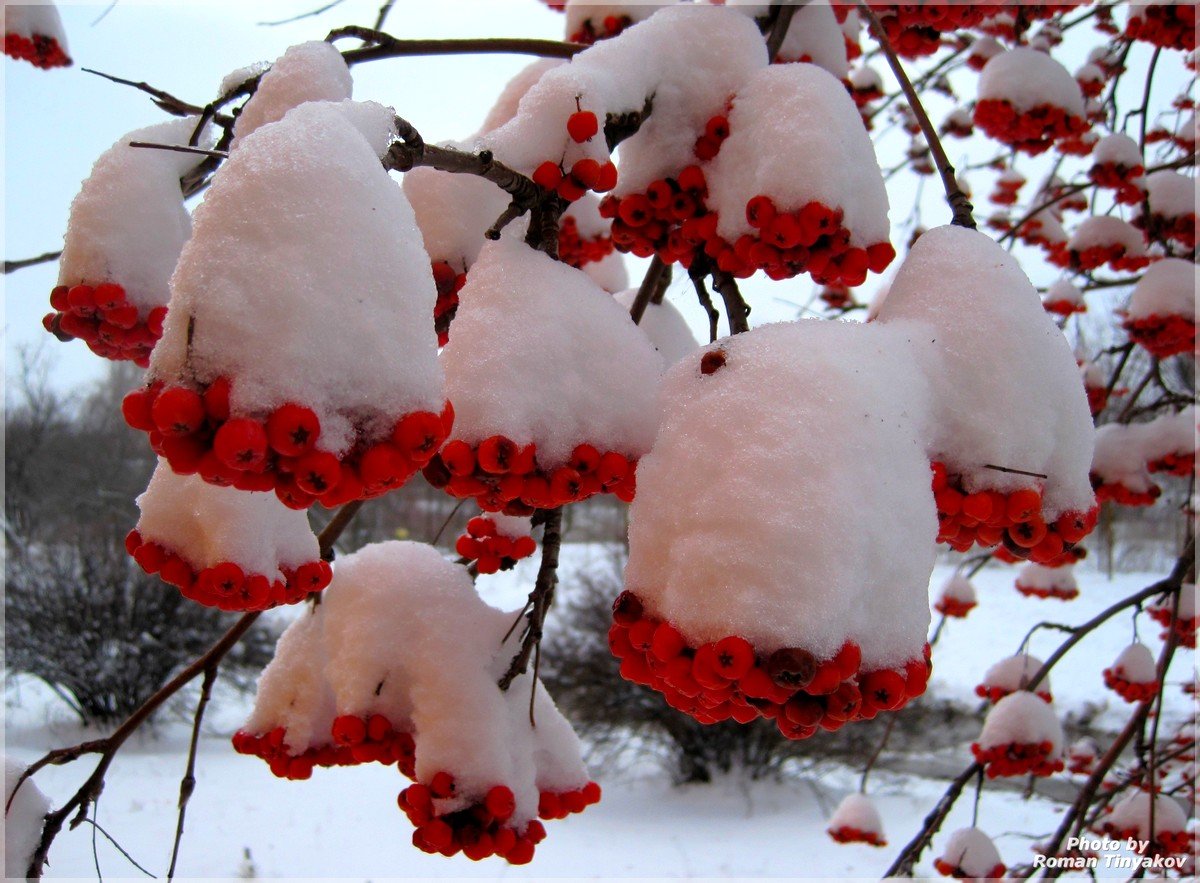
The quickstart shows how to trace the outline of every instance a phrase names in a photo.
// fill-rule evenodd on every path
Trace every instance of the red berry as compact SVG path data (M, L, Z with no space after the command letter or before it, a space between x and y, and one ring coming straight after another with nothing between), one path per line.
M604 193L612 190L616 186L618 178L617 167L611 161L607 161L601 164L599 174L596 182L592 188L595 192Z
M276 409L267 420L266 432L271 448L284 456L297 457L306 453L313 447L320 433L320 422L316 414L309 408L293 403L287 403Z
M532 180L542 188L548 190L554 190L562 178L562 173L557 164L552 161L545 161L539 165L532 175Z
M213 439L213 451L222 464L239 471L255 471L265 464L268 444L267 433L259 422L248 418L234 418L224 423L218 430Z
M342 715L335 718L331 726L331 735L335 743L340 745L353 746L363 742L367 734L367 726L360 717L353 715Z
M154 401L151 412L155 427L166 437L186 436L195 433L205 421L205 411L202 399L196 392L182 387L172 387L163 391Z
M471 474L475 467L475 454L467 443L461 440L455 440L446 444L439 454L446 468L452 476L466 476Z
M122 401L122 414L127 424L132 428L147 432L156 428L152 415L153 398L149 389L139 389L128 392Z
M490 789L485 798L485 805L489 812L499 821L505 821L515 812L515 798L512 791L507 786L497 785Z
M506 474L519 453L517 445L505 436L497 435L489 438L480 443L477 454L479 468L491 474Z
M401 451L411 459L423 462L435 452L447 435L440 416L426 411L409 413L398 422L393 432L392 440Z
M452 797L455 793L454 777L449 773L445 771L440 771L434 775L429 784L429 788L433 797L440 799Z
M582 187L590 189L599 181L601 165L593 158L582 158L573 164L571 174Z
M587 141L598 133L599 129L598 119L595 113L581 110L574 113L567 119L567 131L574 142L581 143Z
M731 636L718 641L714 648L721 674L731 680L737 680L748 672L754 666L755 656L752 645L743 638L736 636Z
M294 464L295 483L300 490L313 496L318 496L335 487L341 478L341 467L337 457L325 451L311 451Z
M377 493L401 486L415 470L413 466L398 448L386 442L380 442L367 450L362 456L358 465L359 476L368 493Z

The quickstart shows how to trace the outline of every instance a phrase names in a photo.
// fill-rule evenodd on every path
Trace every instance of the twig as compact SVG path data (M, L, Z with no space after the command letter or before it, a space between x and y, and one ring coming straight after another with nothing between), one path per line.
M707 315L709 323L709 329L710 343L716 341L718 333L719 314L712 301L704 281L704 273L700 272L698 264L694 263L692 268L689 268L689 275L700 303Z
M926 816L918 833L904 848L882 877L892 877L904 875L911 876L912 871L922 852L928 847L968 781L982 769L982 765L977 762L967 767L955 778L932 811Z
M635 324L639 324L647 307L652 300L655 294L665 289L664 279L669 283L670 277L670 267L655 253L637 293L630 307L630 316Z
M153 149L191 154L222 159L227 159L229 154L224 151L210 150L184 145L175 145L135 141L130 141L128 146L134 148Z
M775 14L766 31L766 40L768 59L773 61L778 54L787 35L792 19L801 6L806 4L808 0L801 2L777 2L772 4L772 10Z
M1149 104L1154 73L1162 50L1162 46L1156 46L1149 63L1144 90L1144 96L1140 114L1139 150L1144 152L1146 143L1147 129L1147 123L1149 112Z
M888 721L884 733L865 766L861 775L859 789L860 793L866 794L866 786L869 775L873 767L885 748L893 731L898 715L892 714L888 716Z
M59 251L47 252L32 258L4 261L4 274L9 274L25 268L51 262L57 260L61 255L63 251Z
M157 879L156 875L150 872L134 859L109 833L92 818L84 818L83 821L93 826L93 831L97 831L106 838L111 845L118 850L125 859L136 868L148 877L153 879Z
M342 52L347 65L387 58L430 55L481 54L517 54L556 58L570 58L587 48L582 45L559 41L521 38L435 39L402 40L377 30L355 26L349 26L332 30L325 39L331 43L344 38L357 38L372 45Z
M954 168L949 161L936 131L928 116L912 83L903 69L892 45L874 12L865 0L858 0L858 6L861 14L867 21L874 37L882 49L895 76L899 82L911 109L918 122L940 175L948 203L952 211L952 225L975 229L972 204L959 185Z
M332 1L316 9L298 14L284 19L272 21L260 21L256 23L259 26L277 26L291 23L308 18L315 17L341 4L344 0L330 0Z
M219 670L219 659L205 669L200 694L195 713L185 773L180 783L177 824L167 876L168 882L174 878L176 866L184 828L186 809L195 788L195 766L202 719L211 695L211 691Z
M1005 473L1016 474L1045 479L1049 479L1046 474L990 464L984 464L983 468Z
M742 295L734 277L728 272L713 268L711 272L714 288L721 296L724 302L731 335L749 330L748 317L750 310Z
M540 643L545 617L552 603L558 579L557 571L561 541L562 511L560 507L546 511L541 559L535 585L529 597L526 627L522 635L521 646L499 683L500 690L506 691L517 677L527 670L531 656Z
M177 116L188 116L202 113L203 108L182 100L171 94L155 87L143 81L133 81L112 75L93 69L80 67L81 71L106 79L112 82L132 87L151 96L154 104L167 113Z
M373 29L377 31L381 30L389 14L393 7L395 0L385 0L378 13Z

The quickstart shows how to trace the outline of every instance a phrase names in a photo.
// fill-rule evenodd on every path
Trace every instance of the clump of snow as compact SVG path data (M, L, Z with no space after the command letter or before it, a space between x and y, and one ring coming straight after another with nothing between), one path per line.
M1098 164L1109 163L1130 168L1143 165L1143 158L1136 141L1124 133L1114 133L1101 138L1097 143L1092 153L1093 161Z
M663 384L664 417L653 451L638 464L639 491L630 511L630 555L624 581L654 615L671 622L695 644L739 634L764 654L783 647L803 648L820 659L830 659L848 639L860 644L863 670L896 666L920 657L929 621L927 590L937 528L922 441L927 403L924 380L908 360L904 337L882 326L813 320L764 326L723 340L673 366ZM724 365L704 374L702 367L723 359Z
M168 301L168 282L191 231L191 221L183 203L180 178L205 159L195 154L128 146L132 141L186 146L199 120L194 116L153 125L126 134L97 160L71 207L59 270L59 285L112 281L124 287L127 300L138 307L142 315Z
M1095 432L1095 443L1093 460L1090 471L1098 477L1107 485L1119 485L1136 494L1156 493L1157 489L1147 469L1148 424L1124 424L1110 423L1097 428Z
M582 269L596 284L609 293L616 293L626 289L630 281L623 257L620 253L612 252L599 261L586 263Z
M1110 814L1104 818L1105 827L1120 831L1135 831L1138 839L1149 839L1151 833L1150 820L1152 800L1154 809L1154 834L1156 839L1163 834L1184 831L1187 826L1187 816L1177 802L1169 796L1161 793L1153 795L1138 789L1132 790L1114 805Z
M1157 666L1153 655L1147 646L1139 642L1135 642L1124 648L1113 663L1110 670L1116 676L1132 684L1140 684L1153 683L1157 677Z
M1050 567L1031 562L1025 562L1017 573L1016 582L1018 586L1058 595L1077 595L1078 589L1072 566Z
M1020 114L1039 106L1048 105L1062 109L1071 117L1084 117L1084 101L1079 85L1066 68L1046 54L1029 48L1017 47L990 58L983 70L979 81L978 98L1004 100L1010 103Z
M236 69L227 74L221 81L218 91L220 97L227 96L249 81L261 76L272 67L269 62L260 61Z
M1086 218L1072 234L1066 247L1071 251L1082 252L1094 247L1120 246L1124 248L1126 257L1140 257L1145 255L1146 251L1142 233L1131 224L1117 217L1111 216L1093 215Z
M309 101L342 101L351 98L353 89L351 74L340 53L330 42L310 41L289 48L262 77L255 92L245 105L234 123L234 137L230 149L236 149L247 135L266 124L278 121L291 109Z
M849 73L848 78L854 90L882 90L883 84L882 76L873 68L865 65L857 67Z
M1084 293L1067 279L1060 279L1049 287L1043 299L1045 304L1063 304L1073 306L1084 306Z
M1128 317L1136 319L1157 315L1161 316L1178 315L1194 318L1196 313L1195 294L1200 288L1200 269L1192 262L1178 258L1166 258L1150 265L1133 290L1127 310Z
M977 39L971 44L968 54L968 61L971 67L977 70L982 70L988 61L1005 51L1003 46L994 38L990 36L985 36Z
M566 129L567 119L578 110L593 112L602 125L607 115L641 111L648 97L655 96L655 112L622 146L621 187L641 191L651 182L694 162L693 144L712 114L722 112L727 100L752 71L767 64L765 45L755 24L736 11L688 4L662 9L613 38L598 43L544 74L521 98L515 118L481 138L480 145L492 149L498 158L522 172L530 172L544 160L554 160L569 170L579 158L609 159L603 137L595 136L582 144L573 142ZM588 17L597 14L597 6L586 6ZM711 51L696 53L695 46L707 46Z
M29 61L36 67L47 69L71 65L65 32L58 9L52 0L43 0L39 2L17 3L5 0L3 11L5 42L5 53L17 59Z
M648 18L664 6L664 4L641 1L636 2L616 3L596 3L591 0L565 0L565 34L568 39L577 34L585 32L585 25L590 23L593 29L601 34L606 33L605 20L610 18L617 19L627 18L632 22L639 22Z
M236 563L247 573L262 574L272 581L284 579L283 569L291 570L320 558L317 539L310 529L306 511L288 509L273 493L244 491L208 484L199 475L177 476L161 458L147 488L137 499L140 515L136 528L144 541L157 543L185 560L197 571L225 562Z
M660 303L649 303L638 325L662 357L664 365L668 367L696 351L700 345L683 316L674 305L665 299ZM616 300L627 312L636 298L638 288L622 291L615 295Z
M1171 218L1195 214L1197 201L1200 201L1200 182L1192 178L1173 170L1162 170L1145 175L1145 186L1151 214Z
M832 833L842 829L851 830L860 835L873 835L881 841L884 833L882 819L873 800L865 794L852 793L845 796L831 817L828 827Z
M981 683L986 688L997 688L1006 694L1024 690L1044 664L1042 660L1028 654L1023 653L1001 659L986 670ZM1037 689L1040 693L1051 694L1050 676L1048 675L1039 682Z
M779 212L797 210L813 200L844 213L840 224L850 232L850 243L861 248L889 240L888 197L875 153L858 111L844 87L827 72L811 64L787 64L759 70L738 91L729 118L731 134L706 172L709 190L708 205L719 214L718 233L730 243L751 230L745 207L756 195L769 195Z
M635 458L645 454L653 443L659 412L656 397L662 362L649 340L630 320L628 313L583 273L526 246L520 239L508 236L485 245L462 290L452 338L442 354L447 394L457 416L452 436L474 445L494 435L502 435L521 446L536 443L539 466L550 470L566 463L577 444L586 443Z
M974 585L965 575L955 572L945 582L939 593L939 598L946 599L965 604L975 604L977 600L977 595Z
M479 597L465 568L444 559L431 545L393 541L368 546L340 560L320 605L289 627L280 640L275 658L264 672L247 730L259 734L280 726L286 727L286 744L295 753L330 743L330 725L335 715L384 715L396 730L411 732L416 744L417 780L428 783L438 771L453 775L457 793L438 806L439 814L480 802L492 786L503 783L513 790L517 806L512 822L519 828L537 816L539 788L579 789L589 782L576 736L539 683L535 699L536 729L529 722L530 675L519 677L505 693L496 686L517 647L518 640L502 641L514 614L490 607Z
M379 105L309 102L248 136L219 171L196 214L195 233L184 250L172 282L172 299L162 339L154 350L149 376L167 383L206 384L223 375L233 381L231 408L235 414L261 416L290 401L313 409L320 421L319 448L340 456L355 442L357 428L378 436L391 429L397 416L420 410L440 412L444 400L432 321L435 293L428 254L423 250L412 210L399 185L389 177L358 124L392 113ZM381 425L362 427L377 414Z
M1196 452L1198 431L1196 407L1190 405L1180 411L1162 415L1145 425L1142 452L1148 462L1153 462L1161 459L1168 455L1189 456Z
M916 360L934 391L935 421L930 456L962 474L969 493L988 488L1008 492L1035 484L1030 477L986 468L996 466L1044 474L1043 513L1047 521L1067 511L1087 511L1094 501L1088 474L1092 449L1093 423L1071 347L1042 306L1038 294L1013 257L982 232L946 225L921 235L897 273L875 322L895 327L909 339Z
M459 272L464 272L476 261L486 240L484 234L498 219L510 202L508 194L491 182L473 175L454 174L427 167L419 167L406 172L403 177L404 193L412 207L423 238L425 249L433 261L444 261Z
M977 827L958 829L951 835L935 863L941 873L969 879L995 877L1003 874L1004 867L999 853L990 837Z
M1045 761L1052 762L1061 758L1064 739L1062 727L1052 705L1033 693L1025 690L1018 690L1002 698L989 709L977 743L983 750L1006 745L1036 745L1049 742L1051 747Z
M25 764L6 756L4 760L5 793L4 842L4 864L6 877L24 879L30 862L41 838L44 818L51 808L50 802L31 779L24 781L14 799L13 792L20 777L26 768Z
M809 3L797 9L776 57L785 62L805 61L818 65L839 80L847 79L849 71L845 38L830 6L824 3Z
M562 59L542 58L533 62L521 70L507 83L481 125L478 134L482 136L510 122L517 114L519 102L534 84L538 82L546 72L565 63Z

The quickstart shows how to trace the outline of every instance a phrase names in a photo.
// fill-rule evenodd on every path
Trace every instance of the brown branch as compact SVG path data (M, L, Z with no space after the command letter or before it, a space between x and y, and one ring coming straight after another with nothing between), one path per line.
M750 311L748 306L741 294L735 279L730 273L714 268L711 272L714 288L723 298L731 334L741 333L749 330L748 317Z
M689 271L689 275L701 306L706 312L709 323L710 344L718 338L718 330L719 314L712 301L705 284L705 273L701 271L700 262L694 262Z
M866 794L867 780L872 769L886 747L894 728L898 716L894 713L888 716L888 721L883 735L865 765L860 779L859 790L861 794Z
M952 225L975 229L972 204L959 185L954 168L950 163L936 131L928 116L912 83L903 69L892 45L874 12L865 0L858 0L859 10L868 23L873 36L882 49L895 76L899 82L911 109L919 124L940 175L948 203L952 211Z
M122 78L89 68L79 68L83 72L95 75L115 83L129 86L149 95L156 106L168 113L175 116L184 116L197 115L203 113L203 108L180 99L143 81L134 81Z
M356 26L349 26L332 30L325 39L331 43L344 38L357 38L371 45L342 52L347 65L389 58L431 55L482 54L515 54L554 58L570 58L587 48L579 44L550 40L519 38L415 39L417 40L402 40L377 30Z
M1015 474L1045 479L1049 478L1046 474L990 464L984 464L982 468L988 469L1002 473Z
M531 656L540 644L545 617L553 601L558 579L557 572L561 542L562 508L546 510L539 571L527 604L529 611L526 617L526 625L521 637L521 646L498 684L501 690L507 691L515 679L527 670Z
M51 262L57 260L63 252L61 251L46 252L36 257L11 261L6 259L4 262L4 274L6 275L25 268Z
M174 878L176 865L184 829L186 809L195 788L195 767L202 719L211 695L211 691L219 670L219 659L205 669L199 698L194 718L185 773L180 783L177 824L167 876L168 881Z
M919 859L921 854L930 844L933 837L938 831L967 783L984 768L977 762L967 767L952 782L932 811L926 816L918 833L905 847L882 877L911 876L915 864Z
M331 0L331 1L315 9L295 15L285 19L270 21L261 21L255 23L259 26L277 26L291 23L308 18L315 17L341 4L345 0Z
M374 30L378 31L382 29L387 18L393 7L395 0L385 0L378 13L374 26Z
M777 56L787 35L792 19L801 6L805 5L809 0L803 0L799 3L791 2L780 2L776 1L772 6L773 18L770 22L765 35L768 57L772 62Z
M671 273L670 266L663 262L657 253L653 258L640 286L637 294L630 307L630 316L635 324L639 324L648 306L657 294L661 303L661 294L665 289L670 280Z
M212 646L151 696L105 739L90 741L77 746L52 751L34 763L22 774L13 790L13 796L24 781L48 764L61 765L72 761L85 754L98 753L102 756L93 772L79 789L61 808L46 815L40 840L31 858L26 874L29 879L40 879L51 846L69 816L75 811L70 827L75 828L87 818L87 808L97 800L104 786L106 773L124 743L165 702L198 676L217 666L224 657L241 639L262 613L251 612L245 614ZM322 557L328 559L334 544L363 501L356 501L343 506L317 538Z
M184 153L222 159L228 159L228 153L224 151L211 150L185 145L176 145L136 141L132 141L127 145L132 148L151 149Z

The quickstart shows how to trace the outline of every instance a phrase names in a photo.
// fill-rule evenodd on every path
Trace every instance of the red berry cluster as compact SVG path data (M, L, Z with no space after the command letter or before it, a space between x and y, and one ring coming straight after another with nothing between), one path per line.
M515 865L527 864L533 859L536 845L545 838L546 832L541 820L530 820L522 830L509 824L516 807L515 798L511 789L504 785L493 786L481 799L464 808L439 813L435 801L459 798L453 776L443 771L434 775L428 783L414 783L399 794L398 805L415 828L412 840L414 846L427 853L450 857L460 853L475 862L496 855ZM563 792L541 791L538 813L542 819L559 819L580 812L601 799L601 788L596 782L590 782L580 790ZM460 798L454 804L461 807Z
M141 367L147 367L151 351L160 337L167 310L165 306L155 307L143 316L137 306L127 301L125 289L117 283L107 282L94 285L57 286L51 291L50 304L54 311L44 317L43 326L61 339L82 339L94 353L104 358L133 361Z
M862 87L848 86L849 92L856 106L861 109L871 102L882 98L884 94L881 85L878 83L873 82L868 85Z
M1036 488L1020 489L1007 494L992 490L967 493L963 487L961 476L950 473L945 464L934 462L933 467L933 488L939 519L938 542L945 542L958 552L966 552L976 543L984 547L1002 545L1014 556L1047 566L1055 566L1063 561L1069 551L1093 529L1098 517L1098 506L1087 513L1065 513L1049 524L1042 518L1042 493Z
M723 113L712 117L707 121L704 134L700 135L696 140L693 147L693 154L704 163L716 157L720 150L723 143L730 136L730 127L728 119Z
M1147 463L1147 468L1150 473L1168 474L1180 477L1185 477L1195 474L1196 458L1195 452L1171 452Z
M1040 105L1020 113L1009 101L1001 99L983 99L976 104L974 117L975 125L981 129L991 138L1030 155L1037 155L1046 151L1058 140L1081 134L1088 129L1088 124L1081 118L1072 116L1059 107L1047 104Z
M4 37L4 54L14 59L27 61L40 68L49 70L53 68L70 66L72 61L55 38L39 34L33 34L31 38L12 33L6 33Z
M584 20L580 30L569 36L568 41L575 44L591 45L598 41L611 38L617 36L633 23L631 17L627 15L607 15L597 24L590 18Z
M459 537L456 543L456 552L465 559L477 562L476 566L479 573L488 574L511 569L518 560L531 556L536 549L536 544L531 536L510 537L499 533L497 526L493 519L485 517L473 517L466 525L466 534Z
M1101 413L1106 407L1108 402L1109 394L1107 386L1101 386L1085 385L1085 391L1087 395L1090 411L1093 417Z
M844 844L849 843L864 843L878 847L883 847L887 845L887 841L879 832L872 830L863 830L847 825L843 825L836 828L827 829L827 832L834 841Z
M986 699L994 705L1002 699L1016 691L1005 686L984 683L975 686L975 694L981 698ZM1045 688L1037 690L1035 694L1047 703L1052 702L1052 694Z
M522 516L531 515L536 508L552 508L586 499L598 493L609 492L625 502L631 502L636 492L636 461L614 451L602 452L588 443L577 445L566 465L550 470L539 467L535 444L520 446L503 435L495 435L474 446L462 440L449 441L424 467L425 478L432 485L458 498L473 498L482 510Z
M1157 680L1146 682L1132 682L1127 679L1123 668L1107 668L1103 670L1104 685L1111 689L1127 702L1134 703L1147 701L1157 694L1160 685Z
M971 609L977 606L976 602L943 595L934 604L935 611L951 618L965 618Z
M296 568L281 568L285 579L273 581L263 574L248 573L234 562L222 562L199 570L182 556L153 541L145 541L136 529L129 532L125 541L126 550L146 573L159 575L162 580L178 588L183 596L206 606L229 611L262 611L280 605L296 603L325 588L332 579L332 569L327 562L320 560L305 563Z
M695 230L703 240L705 253L723 270L739 278L746 278L761 269L774 281L790 278L807 271L818 284L856 286L864 283L868 270L880 274L895 257L895 249L886 241L864 247L850 245L851 231L842 226L843 211L813 200L791 211L777 207L769 195L761 194L750 199L745 207L746 218L754 232L741 235L733 244L725 240L717 232L718 214L712 213L696 220Z
M940 48L942 34L978 25L986 15L985 7L976 4L940 3L924 3L902 4L870 2L869 5L878 17L890 42L901 57L913 59L934 54ZM853 8L853 4L835 3L834 8L839 20L844 20L848 9Z
M995 188L988 198L991 203L1002 205L1013 205L1017 203L1020 189L1026 182L1024 178L1012 176L1003 176L996 179Z
M1130 340L1141 346L1158 359L1163 359L1179 354L1194 353L1196 349L1196 326L1194 320L1186 316L1177 314L1152 314L1148 316L1135 318L1126 317L1122 324Z
M1167 216L1159 213L1151 212L1148 218L1143 214L1136 215L1131 222L1135 227L1142 230L1150 241L1160 241L1173 240L1190 250L1196 248L1196 216L1195 212L1172 216Z
M1198 624L1198 617L1174 617L1172 603L1169 597L1165 603L1160 603L1148 608L1147 612L1152 619L1168 630L1163 632L1161 636L1164 640L1168 637L1169 631L1173 628L1180 645L1192 649L1196 648L1196 632Z
M1077 775L1090 775L1093 770L1096 757L1094 753L1078 753L1074 750L1071 750L1068 755L1067 764L1067 772Z
M431 266L436 288L436 300L434 310L434 324L439 347L444 347L449 341L449 328L459 306L459 293L466 282L466 274L458 272L446 261L434 261Z
M1154 842L1148 846L1146 852L1141 854L1157 855L1190 854L1194 849L1193 835L1186 830L1170 831L1159 830L1155 832ZM1100 825L1100 832L1112 838L1127 842L1147 839L1145 833L1140 827L1120 828L1107 820ZM1106 807L1107 812L1112 812L1112 807Z
M1071 600L1079 596L1079 589L1074 587L1060 586L1047 587L1024 583L1018 578L1015 583L1016 590L1024 596L1045 599L1053 598L1066 601Z
M617 167L610 161L600 162L592 157L584 157L575 161L569 170L565 169L560 162L549 160L542 162L534 171L531 177L534 182L544 189L555 193L568 202L576 201L589 191L601 193L611 190L617 184ZM601 128L596 114L591 111L578 110L569 116L566 125L567 132L572 141L579 144L589 141L599 133Z
M703 240L697 224L707 213L704 203L707 192L705 175L698 165L684 167L675 178L670 176L653 181L643 193L629 194L623 197L609 196L600 205L600 216L612 219L612 241L619 251L642 257L657 255L665 262L690 266L698 244Z
M854 298L849 289L843 285L829 285L822 288L818 296L827 306L833 309L848 309L854 306Z
M1087 312L1087 308L1086 303L1077 300L1061 299L1055 300L1047 300L1043 301L1043 308L1048 312L1057 315L1066 317L1076 313L1082 313Z
M1158 485L1150 484L1148 489L1143 491L1135 490L1119 482L1108 482L1098 474L1092 473L1090 477L1094 492L1098 503L1111 502L1120 505L1133 507L1153 505L1161 494L1162 490Z
M285 743L286 733L284 727L277 727L259 736L240 729L232 738L233 747L238 753L260 757L267 762L272 773L281 778L301 780L310 778L314 767L348 766L376 762L386 765L396 765L406 777L415 777L415 742L409 733L397 731L386 717L375 713L365 717L350 715L339 716L332 722L329 743L297 754L290 753Z
M1102 73L1092 70L1089 75L1079 76L1077 73L1076 80L1082 93L1087 98L1097 98L1103 93L1106 83Z
M1078 543L1070 548L1064 549L1063 553L1050 564L1046 566L1060 567L1075 564L1087 557L1087 549ZM993 549L991 553L994 559L1003 563L1012 564L1023 563L1026 559L1015 556L1003 544Z
M303 510L318 501L329 509L353 500L374 498L402 485L433 456L453 425L453 410L448 401L440 416L431 412L413 412L395 421L391 436L373 443L359 442L341 457L315 447L321 431L318 416L308 408L290 402L277 408L264 420L231 416L229 402L231 384L227 378L219 378L201 390L155 383L126 395L121 406L127 424L148 433L151 446L180 475L198 474L208 483L251 491L273 491L287 507Z
M934 867L941 875L958 879L999 879L1005 876L1007 869L1003 863L997 864L985 874L981 875L966 870L956 865L952 865L945 857L940 857L934 860Z
M609 648L621 662L620 673L627 680L661 691L668 704L706 725L730 719L746 724L759 717L774 721L784 737L797 740L810 737L820 730L835 731L848 722L873 718L881 711L895 711L924 692L931 669L927 650L924 658L909 661L902 671L886 669L865 672L860 668L861 652L856 643L847 641L835 656L822 661L801 648L783 648L761 658L749 641L735 635L697 647L690 646L683 634L670 623L649 615L637 595L625 590L613 604L613 624L609 632Z
M1007 777L1029 774L1036 776L1048 777L1065 769L1062 758L1053 758L1054 748L1052 741L1045 740L1038 743L1011 742L985 748L978 743L972 743L972 752L977 762L983 765L988 778Z
M1068 135L1057 142L1056 148L1059 153L1074 156L1086 156L1090 155L1099 139L1095 132L1089 130ZM1063 201L1081 211L1087 208L1086 199L1080 194L1076 194ZM1089 114L1087 118L1089 122L1100 121Z
M598 262L613 252L614 246L611 236L600 235L586 240L581 237L576 220L572 217L566 215L561 222L558 235L558 254L561 261L575 268L580 268L589 263Z
M1084 249L1061 248L1051 252L1048 259L1052 264L1078 272L1090 271L1105 265L1117 271L1134 271L1146 267L1150 262L1150 257L1144 253L1140 255L1129 255L1124 244L1118 243L1092 245Z
M1190 3L1152 4L1134 7L1135 13L1130 15L1124 36L1131 40L1141 40L1163 48L1190 51L1196 49L1196 6Z
M974 133L974 126L969 119L962 119L950 117L943 122L940 133L944 137L951 137L963 139L971 137Z
M1134 205L1142 201L1144 193L1137 181L1144 173L1143 165L1128 166L1115 162L1111 162L1096 163L1091 166L1088 172L1088 178L1099 187L1116 191L1115 199L1119 204Z

